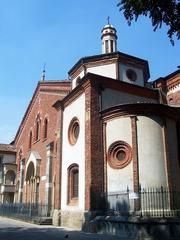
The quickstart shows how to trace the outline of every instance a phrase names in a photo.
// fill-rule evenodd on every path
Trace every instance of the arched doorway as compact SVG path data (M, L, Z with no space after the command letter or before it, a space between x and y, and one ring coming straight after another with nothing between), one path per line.
M31 203L35 203L36 201L36 197L35 195L36 191L36 187L35 170L34 163L32 162L30 162L27 168L26 177L26 202Z

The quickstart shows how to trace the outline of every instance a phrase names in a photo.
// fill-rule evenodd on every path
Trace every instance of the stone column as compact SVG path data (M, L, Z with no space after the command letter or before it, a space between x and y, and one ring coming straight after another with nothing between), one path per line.
M47 215L51 214L50 213L52 201L51 202L52 196L52 167L53 151L53 147L54 145L52 141L51 143L46 146L47 155L46 162L46 180L45 197L45 202L47 211Z
M20 181L18 193L18 202L21 203L22 203L23 197L23 192L24 178L24 172L25 164L25 160L23 160L25 159L21 160L20 165Z

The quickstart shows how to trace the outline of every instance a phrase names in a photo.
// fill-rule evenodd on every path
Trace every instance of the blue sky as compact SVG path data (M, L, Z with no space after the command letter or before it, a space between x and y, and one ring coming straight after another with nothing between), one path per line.
M46 80L68 79L67 71L82 57L101 53L101 30L106 23L107 16L111 16L110 21L116 28L118 33L118 50L122 52L148 60L150 66L151 80L164 76L176 70L179 63L180 44L176 40L175 47L171 46L170 42L166 35L166 26L154 33L149 18L140 17L138 22L129 27L122 14L118 10L116 6L118 1L114 0L78 0L74 1L60 0L0 0L0 106L0 143L7 143L12 141L20 123L29 102L40 78L44 62L46 62Z

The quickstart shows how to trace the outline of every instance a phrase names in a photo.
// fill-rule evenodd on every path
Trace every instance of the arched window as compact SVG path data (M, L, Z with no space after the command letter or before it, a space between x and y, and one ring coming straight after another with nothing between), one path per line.
M15 179L15 172L11 170L10 170L6 173L5 180L5 184L10 185L14 185Z
M30 162L27 169L26 176L26 181L30 181L32 177L33 179L35 172L35 170L33 162Z
M49 119L45 118L44 123L44 139L48 138L47 137L48 127L48 120Z
M29 149L31 149L32 145L32 131L30 131L29 138Z
M79 190L79 166L77 164L73 164L69 166L68 171L68 204L76 205L78 204Z
M40 116L39 113L36 119L36 128L35 137L35 141L39 140L40 138Z

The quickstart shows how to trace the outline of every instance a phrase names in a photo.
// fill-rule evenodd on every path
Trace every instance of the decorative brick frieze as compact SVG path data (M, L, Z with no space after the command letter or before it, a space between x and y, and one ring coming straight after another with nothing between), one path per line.
M153 84L155 88L159 88L166 96L166 97L168 104L173 105L179 105L180 103L180 71L179 69L174 72L170 74L165 77L162 77L156 80Z

